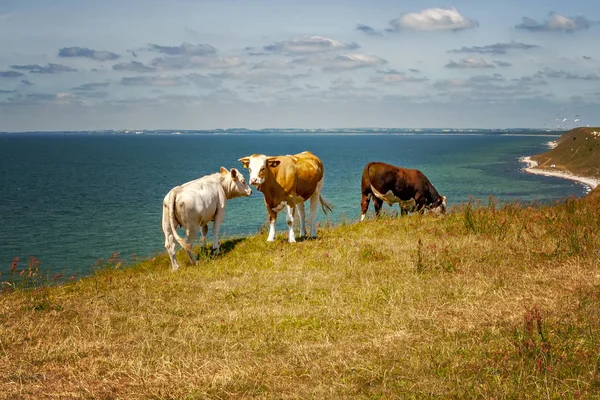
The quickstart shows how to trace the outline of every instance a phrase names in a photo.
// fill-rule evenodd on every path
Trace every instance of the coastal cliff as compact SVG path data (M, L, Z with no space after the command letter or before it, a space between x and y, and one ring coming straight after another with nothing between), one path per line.
M544 153L523 158L522 161L528 163L528 167L524 169L527 172L550 176L560 177L581 182L593 189L600 184L600 127L580 127L571 130L562 135L554 144L553 148Z

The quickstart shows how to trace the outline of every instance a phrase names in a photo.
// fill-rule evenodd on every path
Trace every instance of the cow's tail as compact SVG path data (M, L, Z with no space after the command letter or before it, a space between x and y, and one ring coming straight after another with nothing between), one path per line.
M168 202L169 214L169 220L173 236L182 247L188 251L192 251L192 246L185 241L178 235L177 228L175 221L175 207L177 199L177 195L179 191L179 187L175 187L171 192L171 195Z
M371 167L373 163L371 162L367 164L368 165L364 168L363 173L361 179L361 189L362 193L370 198L373 196L373 187L370 180L370 167Z
M323 212L326 214L333 211L333 206L320 195L319 196L319 201L321 205Z

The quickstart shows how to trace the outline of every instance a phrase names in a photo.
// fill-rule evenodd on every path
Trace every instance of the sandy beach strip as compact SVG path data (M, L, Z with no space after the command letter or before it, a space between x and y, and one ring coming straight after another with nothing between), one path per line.
M522 157L518 160L528 165L522 169L525 172L539 175L555 177L572 180L583 184L589 187L590 190L600 185L600 179L593 177L585 177L577 176L568 172L538 168L537 169L538 163L529 157Z

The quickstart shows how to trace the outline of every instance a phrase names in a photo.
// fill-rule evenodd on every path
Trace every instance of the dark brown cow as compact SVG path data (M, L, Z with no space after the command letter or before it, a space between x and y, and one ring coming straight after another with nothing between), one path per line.
M446 213L446 197L440 195L425 175L420 170L403 168L380 162L370 162L365 167L362 174L361 193L361 221L365 219L371 197L373 201L376 215L378 217L384 201L391 206L394 203L400 203L401 216L411 211L417 211L422 212L427 208L439 213Z

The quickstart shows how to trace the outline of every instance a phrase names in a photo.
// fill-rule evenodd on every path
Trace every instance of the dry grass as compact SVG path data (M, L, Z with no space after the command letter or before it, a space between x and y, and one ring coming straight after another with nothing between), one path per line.
M263 235L226 242L222 256L212 259L202 250L200 262L172 274L166 254L127 269L116 268L117 260L89 278L56 287L47 287L30 280L37 288L8 290L0 296L0 398L182 399L263 398L303 399L356 398L597 398L600 394L600 194L597 190L582 200L571 199L550 207L467 205L442 218L431 216L388 217L319 230L320 239L288 244L281 235L275 243L266 243Z

